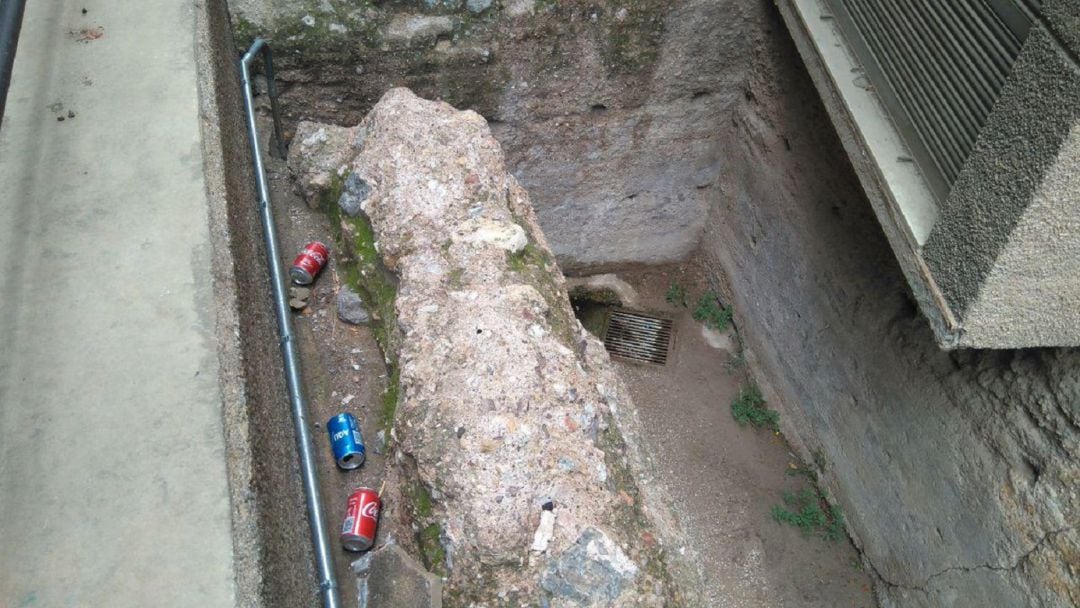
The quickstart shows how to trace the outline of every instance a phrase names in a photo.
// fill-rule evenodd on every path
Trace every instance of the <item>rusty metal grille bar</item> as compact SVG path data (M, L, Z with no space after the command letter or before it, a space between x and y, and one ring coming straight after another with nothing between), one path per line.
M673 335L673 325L671 320L625 310L617 309L611 312L604 340L605 346L612 356L635 361L662 365L666 364Z

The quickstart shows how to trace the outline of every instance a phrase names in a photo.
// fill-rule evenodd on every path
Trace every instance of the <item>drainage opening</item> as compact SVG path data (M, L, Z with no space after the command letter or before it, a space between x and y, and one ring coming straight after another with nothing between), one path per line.
M571 304L575 315L586 330L603 340L611 310L622 303L615 291L605 288L594 288L586 286L575 286L569 293Z
M633 361L662 365L666 364L673 336L673 325L671 319L664 319L642 313L619 309L615 309L610 312L604 337L605 346L612 356Z

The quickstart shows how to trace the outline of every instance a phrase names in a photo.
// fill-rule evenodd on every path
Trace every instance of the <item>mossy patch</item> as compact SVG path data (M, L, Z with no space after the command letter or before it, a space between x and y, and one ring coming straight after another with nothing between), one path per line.
M389 430L392 426L400 396L400 370L397 363L398 337L396 333L397 316L395 307L397 292L397 278L384 267L377 249L374 230L367 218L362 215L355 217L343 216L337 203L342 193L344 178L336 175L321 198L321 205L330 217L339 253L339 267L343 270L344 282L360 296L372 317L372 329L387 363L388 384L382 398L380 416L384 429Z
M667 13L673 4L666 0L609 0L605 12L598 21L605 25L601 41L601 53L610 74L620 75L648 74L659 58Z
M391 86L406 86L423 98L443 100L461 109L472 109L485 116L494 116L511 77L509 67L493 59L497 47L498 11L486 11L482 16L444 6L430 7L403 2L374 2L370 0L331 0L334 12L321 10L322 0L306 0L287 15L278 16L270 29L238 17L232 27L237 46L244 49L256 35L268 38L274 50L278 77L284 91L288 91L292 75L302 72L307 76L301 81L306 88L330 87L338 98L333 111L361 117ZM402 14L415 14L418 10L430 14L452 14L454 30L440 36L414 40L406 46L386 38L384 33L394 19ZM307 117L318 116L320 109L311 105L292 106L308 97L284 95L285 116L296 113ZM449 49L436 44L440 41L452 43Z
M407 489L408 497L412 506L414 518L425 519L431 517L433 513L434 502L432 496L424 484L418 480L414 480L409 485Z
M414 539L422 561L428 570L441 576L446 576L446 556L442 543L443 527L434 519L435 501L427 485L420 480L415 460L407 455L402 462L402 491L408 523L414 531Z
M417 540L425 567L430 571L441 576L446 575L445 566L445 550L441 544L442 529L440 525L436 523L432 523L421 530L417 535Z
M242 16L238 16L233 22L232 27L234 42L238 50L243 51L249 48L253 41L262 34L261 28L256 24Z
M605 287L594 287L586 285L577 285L569 290L569 296L571 300L584 300L604 305L613 306L621 305L621 299L618 294L612 289Z
M464 286L464 277L465 271L461 268L454 268L447 274L447 285L454 290L461 290Z
M393 425L400 397L400 369L398 365L392 365L390 371L389 380L386 389L381 397L380 420L384 429L390 429Z
M518 253L507 253L507 263L509 270L521 277L523 281L536 289L544 299L547 305L545 316L551 331L566 347L574 351L575 341L575 320L568 310L568 297L565 291L556 284L554 273L558 271L556 263L549 253L535 244L530 235L530 242ZM526 226L526 234L530 232Z
M649 528L648 519L644 511L644 502L636 481L627 461L627 445L612 415L606 414L606 429L597 437L597 445L603 452L608 473L607 486L620 497L612 514L611 528L620 534L621 545L630 547L630 556L655 580L662 583L665 596L665 606L683 605L671 577L663 550Z
M514 253L507 252L507 259L511 270L519 273L523 273L535 267L542 267L547 263L549 256L542 250L530 241L521 251Z

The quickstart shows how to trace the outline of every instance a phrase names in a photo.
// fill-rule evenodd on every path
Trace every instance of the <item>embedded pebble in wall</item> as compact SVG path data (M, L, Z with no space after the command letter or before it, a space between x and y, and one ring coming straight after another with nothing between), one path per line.
M466 6L469 11L475 14L481 13L491 7L492 3L492 0L467 0Z

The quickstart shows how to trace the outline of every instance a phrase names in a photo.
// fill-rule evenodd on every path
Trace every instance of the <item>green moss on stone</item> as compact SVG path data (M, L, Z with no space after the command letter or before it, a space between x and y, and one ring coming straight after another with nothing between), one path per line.
M568 310L568 295L557 286L553 274L557 269L554 261L548 252L535 245L530 236L530 242L518 253L507 253L507 262L509 270L519 275L523 281L536 289L544 299L547 305L545 317L551 331L564 345L573 350L575 346L575 320Z
M611 413L605 416L606 428L597 438L597 445L603 451L608 474L607 484L610 490L622 496L627 496L632 500L632 504L620 499L612 514L612 529L617 531L621 538L621 545L631 547L631 557L653 578L663 584L666 606L682 605L671 577L663 550L653 537L651 542L645 539L653 534L647 526L648 520L644 511L644 503L636 481L627 461L627 445Z
M381 403L380 416L383 428L389 430L393 425L400 397L400 369L398 365L392 365L390 370L389 381L387 387L382 396Z
M510 268L513 272L523 273L534 268L542 268L547 261L547 254L533 244L529 242L521 251L514 253L507 253L507 257Z
M235 20L232 28L234 36L234 42L237 48L241 50L245 50L250 47L251 43L261 34L261 29L258 25L242 16L238 16Z
M436 523L432 523L421 530L417 535L417 539L418 543L424 563L428 570L441 576L446 574L445 567L445 551L441 543L442 527Z
M374 230L367 218L362 215L355 217L342 216L338 201L343 191L344 177L335 176L319 201L329 216L339 251L339 267L343 270L344 282L360 296L373 318L372 328L388 366L388 383L382 398L380 414L384 429L389 430L392 426L400 397L400 371L397 361L396 310L397 280L383 265L377 249Z

